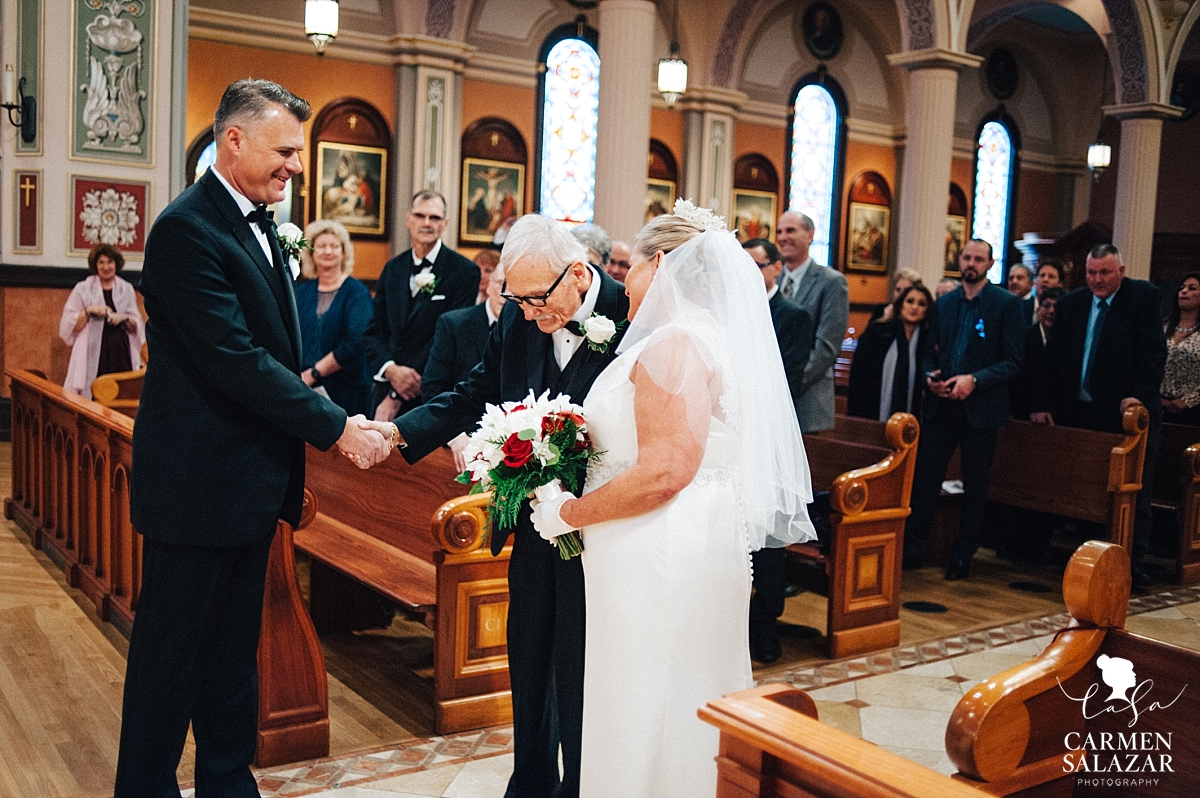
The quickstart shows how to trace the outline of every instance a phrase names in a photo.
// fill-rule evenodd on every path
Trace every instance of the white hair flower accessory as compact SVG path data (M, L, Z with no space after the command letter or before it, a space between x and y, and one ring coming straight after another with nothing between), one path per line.
M674 215L699 226L706 231L713 230L728 231L724 217L715 215L710 209L695 206L691 201L679 197L674 204Z

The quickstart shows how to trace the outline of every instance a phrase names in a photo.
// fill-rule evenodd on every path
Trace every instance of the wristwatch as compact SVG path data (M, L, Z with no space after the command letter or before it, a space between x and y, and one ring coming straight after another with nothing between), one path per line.
M319 384L323 381L323 376L315 364L310 370L314 383L314 385Z

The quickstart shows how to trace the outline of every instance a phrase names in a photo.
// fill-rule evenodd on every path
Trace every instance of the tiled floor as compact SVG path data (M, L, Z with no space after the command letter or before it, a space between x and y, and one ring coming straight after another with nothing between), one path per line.
M950 774L954 770L945 753L943 737L948 719L959 698L982 679L1020 663L1039 653L1069 618L1057 615L861 657L774 674L762 681L787 682L806 689L816 701L822 721L935 770ZM319 795L323 798L500 798L512 768L510 728L502 728L414 741L398 747L260 772L259 784L263 797ZM1127 630L1200 651L1200 586L1130 599Z

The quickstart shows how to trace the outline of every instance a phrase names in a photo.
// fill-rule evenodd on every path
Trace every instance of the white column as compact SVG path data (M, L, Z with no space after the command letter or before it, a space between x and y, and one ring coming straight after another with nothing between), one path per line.
M1105 114L1121 119L1121 137L1118 156L1117 190L1114 213L1113 243L1121 250L1127 276L1138 279L1149 279L1154 230L1161 141L1162 121L1164 117L1178 115L1180 109L1153 103L1106 107Z
M678 189L679 196L693 201L696 205L709 208L731 222L733 155L735 149L736 115L747 97L743 93L712 87L690 88L677 106L684 115L683 167L682 184Z
M964 67L977 67L982 61L981 57L940 49L896 53L888 57L889 63L909 70L909 88L906 115L906 139L903 161L903 181L900 187L897 269L913 269L920 273L927 285L934 285L943 277L945 249L947 204L951 170L958 71Z
M603 0L599 7L599 53L601 64L600 76L594 221L614 239L632 240L641 227L646 190L653 70L653 40L655 5L648 0Z

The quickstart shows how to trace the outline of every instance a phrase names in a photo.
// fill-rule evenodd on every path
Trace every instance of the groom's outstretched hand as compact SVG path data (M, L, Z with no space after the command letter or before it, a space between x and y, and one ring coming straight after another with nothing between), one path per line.
M347 418L344 432L337 442L340 451L360 468L366 469L386 459L391 450L389 431L382 431L381 428L387 426L379 422L370 422L362 414Z

